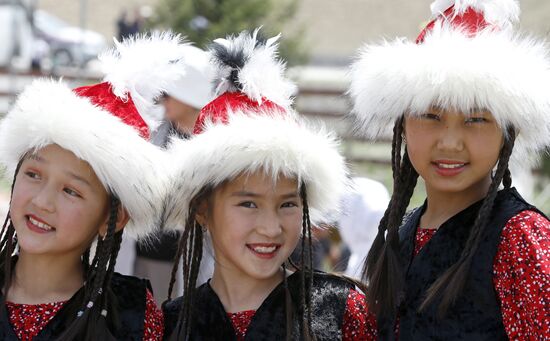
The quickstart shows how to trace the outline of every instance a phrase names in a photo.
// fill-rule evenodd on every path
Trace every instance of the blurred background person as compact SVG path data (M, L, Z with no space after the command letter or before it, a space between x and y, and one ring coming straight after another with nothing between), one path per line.
M361 276L363 262L377 234L377 229L380 221L384 214L389 202L389 194L385 186L380 182L363 177L357 177L353 179L354 190L350 192L343 198L342 209L342 213L337 223L342 240L351 252L347 266L344 272L347 276L359 279Z
M189 138L191 134L200 109L212 99L210 82L212 77L212 73L209 63L209 55L204 51L193 46L186 46L187 51L184 55L186 67L186 74L176 82L169 85L162 99L164 110L164 120L151 138L152 143L164 148L172 136L177 136L181 138ZM136 244L136 256L134 264L134 275L139 277L148 278L151 282L158 304L166 299L173 261L176 255L178 243L178 234L169 232L158 233L157 238L149 242ZM210 278L213 270L213 259L210 247L206 247L203 251L203 259L197 285L200 285ZM182 294L183 287L181 283L181 276L177 276L176 288L178 296Z

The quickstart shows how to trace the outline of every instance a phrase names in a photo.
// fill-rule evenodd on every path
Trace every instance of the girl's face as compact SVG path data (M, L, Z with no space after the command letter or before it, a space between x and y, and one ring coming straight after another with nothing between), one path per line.
M271 279L278 274L281 266L290 255L296 246L300 237L302 225L302 205L296 180L280 176L276 183L259 171L251 175L242 175L215 190L207 204L206 214L198 216L199 222L210 232L216 259L216 270L232 276L246 277L250 279Z
M106 225L108 218L108 195L105 189L88 163L77 158L73 153L62 148L57 145L49 145L25 158L17 175L11 201L10 213L17 235L21 251L28 254L51 255L65 255L72 254L79 257L90 244L102 226Z
M443 193L485 195L491 180L491 172L497 161L503 142L503 134L490 112L482 110L474 112L468 116L456 111L433 108L418 117L406 116L405 121L405 135L408 154L415 169L425 181L428 193Z

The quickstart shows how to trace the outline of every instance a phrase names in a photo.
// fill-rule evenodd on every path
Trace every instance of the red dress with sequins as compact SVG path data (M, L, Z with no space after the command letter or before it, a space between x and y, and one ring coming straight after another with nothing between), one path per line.
M502 230L498 250L493 262L493 284L501 305L501 312L505 329L510 340L522 340L537 341L550 340L550 222L541 215L533 211L523 211L510 219ZM414 256L420 251L438 230L417 228ZM376 329L370 329L366 339L376 339L377 335Z
M34 337L38 335L41 331L63 306L65 302L61 302L29 305L6 302L7 307L9 314L9 319L15 333L20 340L25 341L31 341ZM163 317L162 313L157 307L151 292L147 291L145 320L144 323L144 341L155 341L162 340L163 334Z
M369 313L365 301L364 295L354 290L350 290L347 300L345 314L344 312L342 331L343 336L342 340L347 341L353 341L376 340L370 335L376 335L376 323L375 316ZM249 310L236 313L227 313L235 330L238 341L244 340L248 327L255 312L254 310Z

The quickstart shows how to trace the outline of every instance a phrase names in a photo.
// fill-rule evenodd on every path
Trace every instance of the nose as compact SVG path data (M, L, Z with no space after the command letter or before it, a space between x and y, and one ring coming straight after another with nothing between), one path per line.
M50 212L55 212L55 205L54 201L55 191L47 185L44 185L36 192L31 201L34 206L39 209L43 211Z
M458 151L462 151L464 147L463 132L461 128L451 124L447 124L440 134L437 145L438 148L443 151L452 151L454 152Z
M256 225L256 231L260 234L269 238L274 238L280 235L282 231L282 223L277 213L271 210L268 210L259 216Z

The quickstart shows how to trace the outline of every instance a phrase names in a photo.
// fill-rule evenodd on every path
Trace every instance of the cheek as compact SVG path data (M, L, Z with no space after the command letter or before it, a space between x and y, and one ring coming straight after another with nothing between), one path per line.
M11 199L10 208L10 213L15 214L22 210L25 203L32 200L32 188L30 188L21 182L17 181L14 186L14 187Z
M72 233L73 233L85 236L92 236L98 233L105 218L104 213L101 207L93 205L84 205L77 203L65 202L61 211L62 212L59 217L62 224Z
M296 214L292 214L287 216L283 218L283 226L284 226L288 241L291 243L297 242L300 238L302 231L302 216L301 212Z

